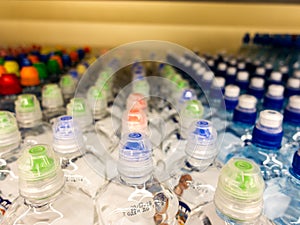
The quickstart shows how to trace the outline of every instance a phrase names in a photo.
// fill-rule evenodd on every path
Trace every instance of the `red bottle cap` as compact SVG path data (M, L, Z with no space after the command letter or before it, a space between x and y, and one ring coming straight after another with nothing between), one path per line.
M78 62L79 61L79 57L77 51L71 51L69 54L72 61L73 62Z
M20 82L16 75L14 74L10 74L4 73L0 78L0 94L3 95L10 95L17 94L21 93L22 89L21 88Z

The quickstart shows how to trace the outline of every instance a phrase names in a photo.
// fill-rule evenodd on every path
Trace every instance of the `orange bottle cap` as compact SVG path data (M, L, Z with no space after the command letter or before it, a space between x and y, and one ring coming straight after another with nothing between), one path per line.
M22 68L20 73L21 81L21 85L24 86L35 86L40 84L39 76L38 72L35 67L31 66L27 66Z
M0 65L0 76L1 78L2 74L6 73L6 70L4 66Z

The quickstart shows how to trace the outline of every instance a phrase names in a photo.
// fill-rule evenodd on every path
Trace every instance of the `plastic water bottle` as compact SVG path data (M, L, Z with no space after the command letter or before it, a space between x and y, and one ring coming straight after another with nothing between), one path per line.
M181 129L180 134L183 139L186 139L188 136L188 130L190 127L193 121L201 119L203 115L204 111L204 109L200 101L196 100L188 100L190 101L186 101L180 113L180 127Z
M104 177L101 178L96 172L86 164L87 159L96 158L93 152L88 150L82 134L78 125L74 121L72 116L60 116L56 121L53 126L53 137L54 135L53 148L54 150L60 158L61 165L65 175L66 181L69 185L73 185L75 188L82 189L87 193L94 197L99 187L104 184ZM98 146L97 151L97 155L104 155L105 150Z
M100 120L108 115L107 106L107 99L106 92L103 90L101 90L95 86L91 86L88 91L87 96L87 98L89 106L92 110L92 112L94 120Z
M216 144L217 137L217 133L210 122L205 120L198 120L192 124L185 149L185 152L176 152L176 158L172 157L173 164L172 162L167 169L171 175L167 182L168 186L176 193L179 199L179 210L176 216L179 224L185 223L188 216L186 213L196 210L205 204L213 200L214 192L217 184L217 180L221 166L221 165L214 161L218 152Z
M21 141L21 136L18 127L17 122L13 114L7 111L0 111L0 173L0 223L3 216L11 204L16 198L18 195L18 182L16 161L21 153L20 147Z
M299 193L300 181L300 152L298 151L294 153L292 165L289 169L289 173L287 177L275 179L267 183L267 187L264 194L264 211L267 217L273 220L275 224L282 225L298 224L300 219L299 216L299 211L300 197Z
M244 146L245 142L251 140L252 130L255 123L257 114L256 105L256 97L249 95L241 95L239 98L238 104L234 111L233 118L227 127L225 132L223 136L218 140L221 145L221 149L218 155L218 158L222 163L226 163L228 159L227 160L228 155L236 151Z
M25 143L30 144L35 144L40 143L47 144L51 144L53 139L51 127L49 123L42 121L42 114L40 104L35 95L29 94L23 94L18 96L17 100L15 102L15 109L16 117L20 130L22 139Z
M51 147L47 145L34 145L24 149L22 154L18 161L19 183L19 191L20 195L5 214L3 225L9 225L18 224L22 225L43 224L94 224L94 207L92 198L91 198L83 192L66 185L63 172L60 167L59 160L55 155Z
M264 84L265 82L263 78L255 77L251 79L250 84L248 90L248 94L253 96L257 98L259 104L263 104L261 103L264 96L265 91Z
M264 181L260 173L259 167L251 160L237 158L229 161L222 169L220 173L218 182L214 197L214 202L206 205L201 208L196 212L191 213L187 222L185 223L188 225L205 225L209 224L214 225L238 225L242 224L263 225L274 225L263 213L263 194L265 186Z
M153 164L151 156L152 151L149 141L142 133L131 133L126 135L120 143L119 152L119 158L117 167L118 175L106 185L102 188L97 200L97 209L101 223L104 225L134 224L145 225L165 224L176 225L175 217L178 209L178 200L176 196L173 192L162 185L158 181L153 175Z
M227 157L227 161L232 157L244 157L252 159L260 166L263 176L265 180L269 180L276 177L285 176L287 172L287 168L290 166L290 162L293 149L286 149L281 146L283 135L282 122L283 118L282 114L276 111L270 110L265 110L260 113L259 119L254 128L252 134L252 144L246 146L231 153Z
M74 97L74 94L76 89L77 83L75 79L70 75L64 75L60 78L59 85L60 86L63 96L65 105L66 104L68 104L70 100L70 99Z
M300 79L294 78L289 78L286 85L285 89L285 93L284 94L285 98L289 98L291 96L296 95L300 95Z
M240 89L238 86L234 85L228 85L225 87L224 98L224 99L226 111L225 113L222 113L224 119L228 120L226 121L231 121L233 116L233 112L237 105L238 105L238 101L240 93ZM217 114L220 115L220 114L221 113ZM224 116L225 114L225 118Z
M249 73L245 71L241 71L237 73L237 75L235 83L240 89L241 94L245 94L249 85Z
M236 79L237 69L236 67L228 67L227 72L225 77L226 81L226 85L233 84L234 84Z
M268 85L274 84L281 85L282 85L282 75L281 73L277 71L273 71L270 75L270 77L268 81Z
M269 109L274 110L281 111L283 107L284 101L284 87L285 86L272 84L268 88L268 90L264 98L263 104L263 108L265 109Z
M0 106L1 110L7 110L13 112L14 112L14 102L17 98L17 95L21 93L22 91L22 89L19 81L15 74L9 74L5 73L1 75L0 76Z
M284 136L287 142L289 142L300 141L300 96L298 95L294 95L289 98L289 101L287 106L284 111L284 121L283 126L284 132Z
M44 120L49 121L52 119L65 114L66 110L64 106L64 102L61 90L58 86L57 84L46 84L42 89L42 98L43 114Z
M226 77L226 75L227 65L224 63L219 63L217 67L216 76L222 77Z

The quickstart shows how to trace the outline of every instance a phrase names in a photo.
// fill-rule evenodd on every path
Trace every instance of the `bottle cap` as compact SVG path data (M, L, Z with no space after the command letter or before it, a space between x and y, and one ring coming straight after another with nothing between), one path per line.
M5 152L10 151L18 147L21 141L21 136L18 127L16 119L12 113L7 111L0 111L0 155Z
M225 79L222 77L215 77L213 80L212 86L218 88L223 88L225 85Z
M44 86L42 90L42 106L45 108L55 108L63 106L63 104L64 104L61 90L58 86L57 84L48 84Z
M82 76L86 71L88 67L88 66L82 63L81 63L77 65L76 70L78 72L79 76Z
M198 63L194 63L192 67L193 69L193 70L197 71L198 69L202 68L201 64L197 62Z
M300 110L300 95L294 95L290 97L289 100L288 106L294 109Z
M271 80L280 82L282 78L282 74L281 73L277 71L273 71L270 76L270 78Z
M268 94L275 97L279 97L283 96L284 90L284 86L280 85L273 84L269 86L268 89Z
M237 71L236 67L228 67L227 71L227 75L231 76L235 76Z
M232 65L236 65L237 64L237 60L236 59L232 59L228 62Z
M259 122L262 126L270 128L276 128L281 127L283 119L283 115L280 113L276 111L272 110L263 110L265 111L261 111L259 117Z
M63 54L62 57L63 66L69 68L67 67L71 67L72 64L70 56L67 54Z
M251 79L251 81L250 86L254 88L260 89L264 87L264 82L265 82L263 78L259 78L255 77Z
M6 74L6 70L4 66L2 65L0 65L0 78L5 72Z
M128 110L123 113L122 122L122 133L134 132L138 132L143 133L148 135L149 134L148 127L148 120L146 115L144 111L141 110L136 108L132 108L131 110Z
M142 94L138 93L132 93L128 96L127 100L126 107L127 110L131 110L131 109L135 108L146 111L148 107L147 102L145 98Z
M300 78L300 70L296 70L296 72L295 70L293 76L296 78Z
M212 60L208 60L207 63L209 67L213 67L215 63L214 64L214 60L210 59Z
M214 73L210 71L206 71L203 75L203 80L208 81L212 81L214 77Z
M285 74L289 72L289 70L287 66L281 66L280 68L280 72L283 74Z
M38 73L40 79L46 79L48 76L48 74L46 66L43 62L37 62L32 65L36 68L36 69Z
M206 120L199 120L194 122L193 122L190 127L188 132L187 143L185 150L186 154L191 157L197 159L201 159L205 160L207 159L211 159L209 163L207 164L211 164L211 160L212 160L217 156L218 152L216 145L217 135L217 133L211 122Z
M197 69L197 72L196 72L198 76L202 76L206 71L205 67L199 67L201 68Z
M242 81L248 81L249 77L249 73L245 71L241 71L239 72L238 72L237 76L237 80Z
M295 152L293 157L292 166L290 169L291 174L295 176L299 181L300 177L300 152L299 150Z
M1 76L0 77L0 94L3 95L13 95L21 93L22 90L21 87L19 79L17 78L15 74L8 74L6 73Z
M10 61L5 61L4 66L7 73L16 74L18 77L19 73L19 66L17 62L13 60L8 60Z
M15 109L17 121L21 124L29 124L33 123L42 119L42 114L39 101L37 99L35 95L29 94L20 94L15 102Z
M17 162L18 163L19 181L19 191L21 196L28 200L33 202L33 203L41 201L41 202L45 199L52 196L64 187L64 177L63 173L61 169L59 160L50 146L42 144L38 145L32 145L27 147L23 150L21 155Z
M183 89L181 96L179 100L180 103L183 103L189 100L197 100L197 96L194 90L192 89L185 89L184 91Z
M244 222L252 222L256 220L261 215L263 207L263 194L265 186L259 167L252 161L247 159L239 158L232 158L228 163L224 165L220 173L217 187L214 198L214 202L216 207L222 214L231 219L240 221L242 217Z
M91 112L91 111L87 105L84 98L72 98L66 108L67 108L67 115L71 115L80 127L80 128L84 129L93 124L93 118Z
M71 75L63 75L60 80L59 84L61 88L63 94L65 94L69 95L74 94L76 87L76 83L74 79L73 79Z
M36 86L40 84L39 76L38 72L35 67L31 66L25 66L27 65L23 66L20 72L21 84L21 85L26 86Z
M274 66L270 63L265 63L265 68L269 70L271 70L273 67Z
M72 61L72 62L76 62L75 63L79 61L79 59L78 52L76 51L71 51L69 54Z
M119 152L118 171L122 178L126 177L125 181L129 184L132 179L135 183L139 181L135 181L141 178L146 177L151 175L153 170L153 163L151 155L152 155L152 148L149 140L144 134L136 132L126 134L122 137L122 141L120 143ZM143 179L140 183L144 183Z
M49 59L51 60L48 60L47 65L47 71L48 69L49 74L59 74L61 71L60 66L57 60L53 59Z
M203 112L204 110L202 105L200 101L196 100L187 100L184 105L182 111L181 109L181 114L184 118L186 117L190 118L199 119L203 116Z
M87 95L87 99L90 107L91 108L95 119L99 119L107 113L107 96L105 90L98 88L95 86L91 86L88 91Z
M258 67L257 69L256 67L256 72L254 72L258 75L263 76L265 75L265 68L263 67Z
M239 96L240 92L240 88L238 86L234 85L228 85L225 87L225 91L224 96L232 98L237 98Z
M39 59L37 55L28 55L27 57L28 59L32 64L40 62L39 61Z
M61 58L60 55L52 55L50 58L50 60L56 60L59 66L60 70L64 69L63 68L63 63Z
M225 71L227 69L227 65L224 63L219 63L218 66L218 70L221 71Z
M53 126L53 134L54 138L53 143L53 147L56 152L63 154L67 154L76 152L83 148L84 144L83 137L79 127L78 126L75 121L74 121L72 116L62 116L58 118L57 119Z
M190 60L185 60L184 65L186 67L190 67L192 65L192 61Z
M256 108L257 100L254 96L245 94L239 97L238 106L245 109L254 109Z
M287 82L287 87L295 89L299 89L300 87L300 79L294 78L289 78Z
M239 70L243 70L247 67L246 66L244 62L240 62L239 64L238 62L238 68Z

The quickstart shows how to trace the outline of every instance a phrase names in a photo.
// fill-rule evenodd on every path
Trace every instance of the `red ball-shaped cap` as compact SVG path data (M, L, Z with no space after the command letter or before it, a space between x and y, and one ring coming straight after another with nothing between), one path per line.
M10 95L17 94L21 93L22 90L19 79L17 77L15 74L10 74L4 73L6 74L2 74L2 75L0 78L0 94L3 95Z

